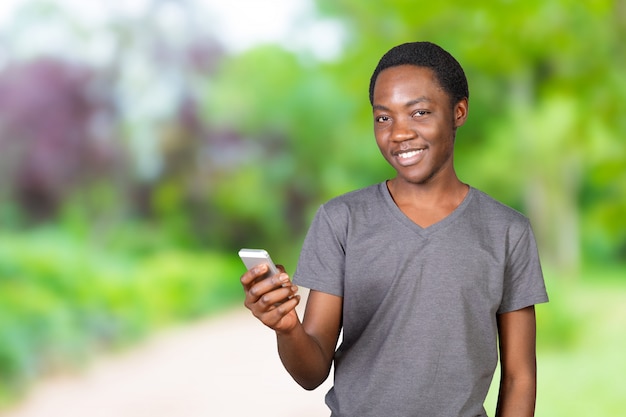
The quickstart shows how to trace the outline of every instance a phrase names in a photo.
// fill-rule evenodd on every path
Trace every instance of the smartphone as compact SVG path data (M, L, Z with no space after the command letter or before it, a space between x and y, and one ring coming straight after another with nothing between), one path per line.
M264 263L269 265L269 277L279 273L278 269L275 265L267 251L262 249L244 249L239 250L239 255L247 269L250 269L256 266Z

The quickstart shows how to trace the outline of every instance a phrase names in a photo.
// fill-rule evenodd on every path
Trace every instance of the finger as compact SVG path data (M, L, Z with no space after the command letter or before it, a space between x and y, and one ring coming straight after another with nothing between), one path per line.
M249 292L252 297L260 297L264 294L268 292L278 288L291 286L291 282L288 275L284 273L281 273L255 282L249 289L248 293Z
M291 298L283 303L278 305L274 308L263 315L261 319L263 323L275 330L278 330L281 320L291 313L295 314L295 310L298 305L300 301L300 295L296 295Z
M272 291L266 293L261 296L255 304L261 310L266 311L270 311L276 308L277 305L284 303L291 299L295 294L293 287L280 287Z
M247 271L242 275L240 280L243 286L246 287L252 285L257 279L261 277L268 272L269 268L267 264L262 264L254 267Z

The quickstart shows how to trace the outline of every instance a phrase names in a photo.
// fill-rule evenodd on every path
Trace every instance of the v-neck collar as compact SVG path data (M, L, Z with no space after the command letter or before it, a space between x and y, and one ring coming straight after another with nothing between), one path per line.
M476 190L470 186L466 195L462 201L451 213L441 220L426 227L422 227L409 218L397 205L393 199L385 181L383 181L378 187L386 206L395 218L408 228L421 236L425 238L445 228L455 221L462 213L469 204L473 197Z

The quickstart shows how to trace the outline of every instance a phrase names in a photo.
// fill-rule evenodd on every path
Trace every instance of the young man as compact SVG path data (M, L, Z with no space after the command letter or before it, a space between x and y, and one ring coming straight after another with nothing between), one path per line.
M383 56L371 78L370 91L376 141L382 154L398 174L391 180L335 198L319 208L305 240L294 279L297 284L311 289L302 323L294 310L300 299L285 273L260 281L267 270L265 266L250 269L241 279L246 295L245 305L265 324L276 332L280 357L286 369L303 388L314 389L326 379L334 362L334 385L325 398L333 417L430 416L487 416L483 405L498 359L498 340L502 374L496 417L533 416L536 390L535 333L534 304L548 301L532 229L525 217L459 180L452 163L456 131L467 120L469 91L463 70L451 55L433 43L421 42L398 45ZM335 350L341 328L344 336L341 345Z

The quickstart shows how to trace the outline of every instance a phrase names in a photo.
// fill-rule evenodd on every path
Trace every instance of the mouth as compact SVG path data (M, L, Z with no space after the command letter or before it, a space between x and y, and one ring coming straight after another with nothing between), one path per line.
M412 165L420 161L426 149L422 148L423 149L416 149L399 152L394 153L394 156L397 160L400 165L405 166Z
M398 157L402 159L408 159L413 157L423 152L424 150L425 149L420 149L418 150L414 150L401 153L397 154Z

